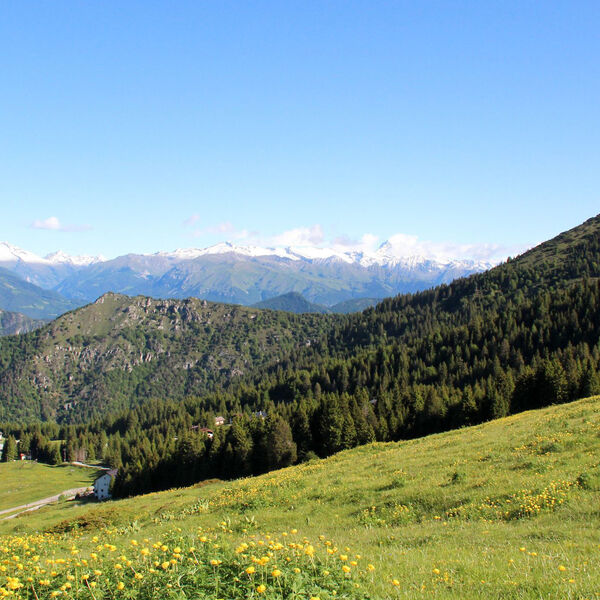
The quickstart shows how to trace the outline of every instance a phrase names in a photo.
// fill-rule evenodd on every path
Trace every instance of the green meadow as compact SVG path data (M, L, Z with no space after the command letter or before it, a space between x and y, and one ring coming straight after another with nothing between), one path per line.
M29 461L16 461L7 463L0 463L0 511L29 503L58 494L65 490L93 485L93 481L97 475L98 471L94 469L74 466L67 464L55 466Z
M101 504L61 503L0 524L5 561L0 584L17 586L13 591L25 598L67 597L90 598L309 598L600 598L600 401L597 397L508 417L473 427L403 442L372 444L257 477L228 482L206 482L196 486Z

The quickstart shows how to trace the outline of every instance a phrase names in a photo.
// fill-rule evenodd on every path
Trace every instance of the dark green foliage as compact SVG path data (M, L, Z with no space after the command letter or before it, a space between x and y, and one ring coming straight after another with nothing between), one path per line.
M3 462L8 462L17 459L17 446L15 438L13 436L9 435L6 439L3 446L1 460Z
M268 418L265 429L266 429L267 466L268 470L283 468L291 465L295 463L297 459L297 446L293 439L291 428L287 422L279 415L274 415Z

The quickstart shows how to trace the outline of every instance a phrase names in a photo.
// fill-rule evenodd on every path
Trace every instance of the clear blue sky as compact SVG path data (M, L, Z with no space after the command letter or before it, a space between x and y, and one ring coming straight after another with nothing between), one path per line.
M335 2L285 1L279 2L7 1L0 4L0 196L2 204L0 238L41 254L60 248L71 253L102 253L107 256L206 245L228 238L241 240L286 240L285 231L311 226L325 245L340 236L353 241L368 233L382 240L399 232L435 242L496 243L509 247L541 241L600 212L600 2Z

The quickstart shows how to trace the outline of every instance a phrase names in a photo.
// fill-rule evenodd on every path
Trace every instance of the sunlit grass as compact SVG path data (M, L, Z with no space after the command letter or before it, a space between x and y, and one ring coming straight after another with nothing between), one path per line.
M94 485L93 481L97 474L95 469L74 466L70 465L52 466L30 461L15 461L7 463L0 463L0 510L6 509L32 502L57 494L64 490Z
M0 582L8 591L9 577L17 577L24 587L12 590L24 597L36 598L23 573L27 570L40 600L55 591L66 597L213 598L261 597L270 598L352 597L361 598L600 598L600 508L598 501L600 474L600 402L597 398L531 412L466 429L395 444L375 444L255 478L168 491L96 506L56 506L0 525L4 549ZM37 549L18 552L14 546L25 543ZM25 567L23 556L40 557ZM77 578L64 591L68 573ZM59 569L46 561L66 560ZM47 531L40 543L34 531ZM254 561L264 556L270 557L263 566ZM144 559L141 548L151 552Z

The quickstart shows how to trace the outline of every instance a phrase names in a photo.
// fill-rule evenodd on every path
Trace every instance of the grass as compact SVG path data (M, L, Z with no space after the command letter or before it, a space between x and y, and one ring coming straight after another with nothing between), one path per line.
M146 598L351 598L600 598L600 508L597 501L600 482L600 398L595 398L526 413L474 427L394 444L373 444L263 476L230 482L217 482L94 506L73 504L52 506L0 525L0 562L7 570L0 574L0 586L11 584L7 577L19 578L21 597L45 599L55 590L66 597L95 598L129 597Z
M16 461L8 463L0 463L0 510L7 509L29 503L58 494L65 490L92 485L97 473L95 469L79 467L68 465L52 466L30 461Z

